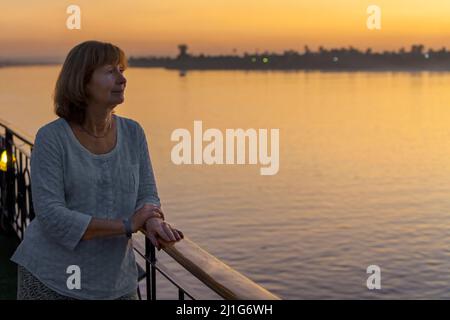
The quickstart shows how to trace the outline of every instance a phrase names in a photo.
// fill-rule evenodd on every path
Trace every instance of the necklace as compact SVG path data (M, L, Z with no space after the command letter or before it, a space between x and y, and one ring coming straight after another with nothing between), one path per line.
M102 136L99 136L92 134L85 129L82 125L80 125L81 129L89 135L95 138L102 138L106 137L106 136L109 132L110 128L111 130L112 124L112 117L109 124L108 130L106 134Z

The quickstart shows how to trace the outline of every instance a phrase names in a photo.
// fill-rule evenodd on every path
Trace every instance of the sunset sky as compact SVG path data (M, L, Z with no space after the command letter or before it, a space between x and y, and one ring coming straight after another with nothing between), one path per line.
M238 54L265 50L279 52L288 49L303 51L304 44L315 50L318 46L333 47L352 46L363 49L371 46L374 50L408 48L411 44L420 43L432 48L450 47L450 1L444 0L313 0L162 0L131 0L127 1L109 0L38 0L2 0L0 7L0 59L48 58L62 59L70 48L82 41L90 39L109 41L119 45L130 55L176 55L178 43L187 43L192 53L202 52L211 54L232 53L235 48ZM371 3L380 6L382 11L382 30L368 30L366 26L367 15L366 10ZM81 30L70 30L66 28L67 8L71 3L81 7Z

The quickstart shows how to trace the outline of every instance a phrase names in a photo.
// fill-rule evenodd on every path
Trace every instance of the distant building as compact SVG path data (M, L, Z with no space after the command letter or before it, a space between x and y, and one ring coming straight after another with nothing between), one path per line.
M179 46L178 44L179 54L177 57L177 59L180 59L188 57L189 55L187 54L188 46L184 44L180 44Z

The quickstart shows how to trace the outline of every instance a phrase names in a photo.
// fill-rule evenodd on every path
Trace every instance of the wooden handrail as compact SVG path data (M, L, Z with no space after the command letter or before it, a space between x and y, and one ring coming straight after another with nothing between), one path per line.
M177 242L166 242L159 238L163 250L188 271L206 285L223 298L229 300L279 300L281 299L250 279L238 272L204 250L185 236L184 239Z

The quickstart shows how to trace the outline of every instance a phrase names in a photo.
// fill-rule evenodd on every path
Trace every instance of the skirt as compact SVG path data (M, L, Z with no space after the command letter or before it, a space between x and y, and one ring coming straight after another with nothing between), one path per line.
M49 288L28 271L27 269L20 265L18 265L18 279L17 296L17 300L77 300L77 299L70 297L65 296L60 294ZM138 300L137 292L133 292L120 297L115 300Z

